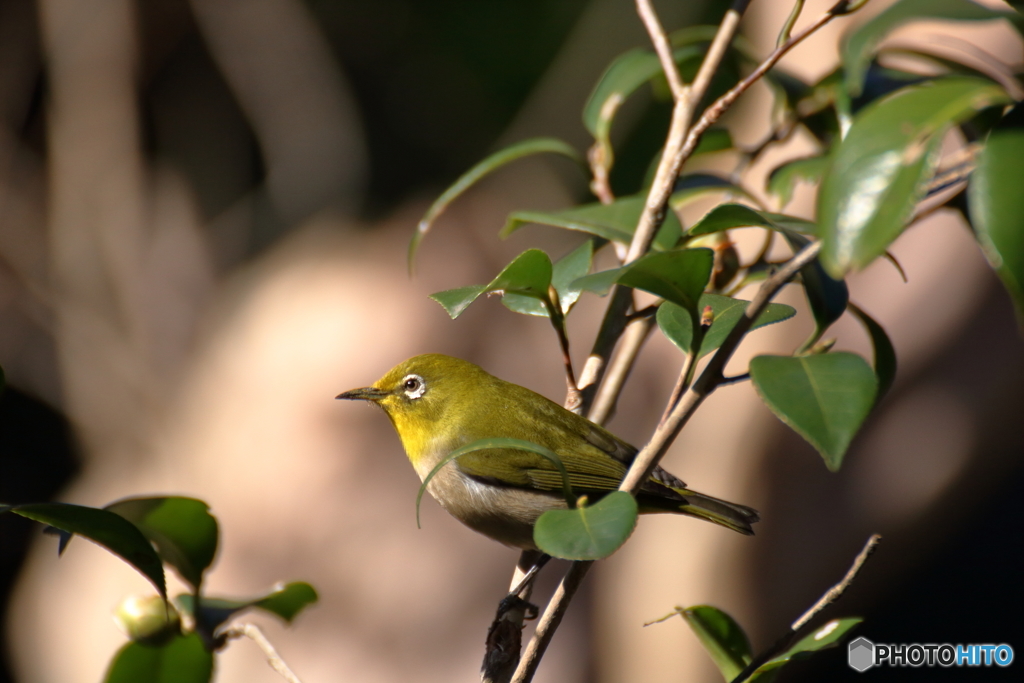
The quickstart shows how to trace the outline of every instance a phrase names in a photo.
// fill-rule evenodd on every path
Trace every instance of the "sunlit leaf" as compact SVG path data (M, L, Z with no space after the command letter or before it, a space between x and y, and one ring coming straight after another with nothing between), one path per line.
M855 119L849 133L834 150L832 162L821 183L818 202L819 223L823 244L821 260L827 271L837 280L854 268L862 268L883 253L904 228L920 198L934 167L942 132L984 108L1007 101L1006 93L997 85L981 79L962 77L945 77L923 84L904 88L864 109Z
M761 227L783 232L795 232L805 234L814 234L817 228L815 224L799 217L752 209L745 205L729 203L716 206L688 230L688 236L696 236L746 227Z
M770 660L756 669L746 681L750 683L769 683L774 680L776 670L791 661L809 657L815 652L835 646L854 627L863 621L861 618L843 618L830 621L801 640L784 653Z
M967 0L900 0L860 26L845 39L842 48L842 57L848 90L854 96L859 95L863 87L865 74L879 43L893 30L907 22L933 19L963 21L977 21L990 20L1013 16L1012 12L991 9Z
M843 352L795 357L763 355L750 360L750 372L754 386L761 398L776 416L796 431L820 452L830 470L837 471L852 439L872 408L877 391L877 378L869 365L859 355Z
M429 296L442 305L453 320L457 318L469 305L485 292L513 293L541 300L546 300L552 275L552 265L546 253L538 249L529 249L521 254L514 260L488 285L474 285L435 293Z
M516 211L510 214L500 236L504 238L524 225L534 223L584 232L612 241L628 245L631 241L646 201L646 195L635 195L619 198L611 204L594 203L555 212ZM677 217L671 212L667 212L663 223L652 245L659 250L673 247L678 240L682 230Z
M246 599L235 599L203 597L200 602L200 612L197 616L195 596L187 594L180 595L175 598L176 604L186 613L196 619L212 635L218 628L241 612L250 609L258 609L274 614L289 624L306 607L317 602L319 598L317 592L310 584L303 582L293 582L285 585L277 585L270 592L257 597Z
M990 133L983 149L978 157L978 165L971 178L968 191L971 222L986 257L1002 281L1016 305L1020 324L1024 329L1024 194L1020 182L1024 175L1024 105L1018 103Z
M580 505L576 508L564 510L548 510L539 517L534 528L534 541L541 550L553 557L571 560L595 560L607 557L613 553L626 541L635 527L638 513L637 502L628 492L616 491L605 496L593 505Z
M720 295L705 293L699 299L697 309L702 311L709 305L712 310L712 323L705 333L699 353L698 358L702 357L720 347L729 333L741 318L749 302ZM668 339L685 353L689 353L693 339L693 327L692 316L684 309L667 301L658 308L657 319L659 327ZM788 319L795 315L795 309L787 305L771 303L752 324L751 330Z
M575 148L560 140L553 138L542 137L529 139L509 146L490 155L478 163L456 180L429 208L419 223L409 246L408 259L410 272L419 245L436 220L452 202L481 179L492 172L513 161L539 153L553 153L565 156L583 165L584 161Z
M709 280L713 266L713 253L711 249L698 248L648 254L630 264L618 278L618 283L655 294L682 307L696 317L698 313L697 303Z
M211 680L213 673L213 653L206 650L198 634L193 634L178 636L165 646L154 647L132 642L121 648L113 659L104 679L104 683L206 683Z
M751 647L748 639L742 628L726 613L714 607L703 605L685 609L679 612L698 638L722 674L726 681L732 681L752 659Z
M582 290L574 285L575 281L583 277L589 272L593 260L594 240L587 240L577 248L553 264L551 283L558 294L559 301L563 314L567 314L578 299ZM509 293L502 297L502 303L512 310L519 313L544 317L549 317L549 310L539 298Z
M216 519L209 513L207 504L200 500L181 497L160 497L127 499L110 504L105 509L118 514L134 524L155 546L161 559L176 569L184 580L195 590L200 586L204 572L212 563L218 544L218 527Z
M150 542L137 527L122 516L106 510L83 506L61 503L35 503L15 506L0 506L0 513L8 511L67 532L82 536L104 547L128 562L153 583L162 597L166 597L165 577L160 559Z

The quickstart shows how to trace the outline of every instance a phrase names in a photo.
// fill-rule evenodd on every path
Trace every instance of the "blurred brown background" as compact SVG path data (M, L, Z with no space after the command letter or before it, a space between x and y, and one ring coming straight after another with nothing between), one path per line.
M545 321L514 316L494 300L479 302L454 323L426 294L488 279L515 254L537 242L558 257L580 238L531 227L504 243L494 238L509 210L561 208L584 198L584 181L563 161L531 160L507 169L459 201L424 244L416 278L405 275L406 240L430 199L488 150L531 135L555 135L586 148L579 112L594 81L615 54L648 41L627 0L385 0L0 0L0 360L10 384L0 400L0 501L25 502L51 498L97 506L127 495L174 493L206 499L221 522L222 547L207 590L233 596L253 595L280 580L309 580L322 599L289 630L266 621L270 638L304 681L475 681L487 625L517 554L470 533L426 500L419 531L412 508L418 483L383 415L332 399L339 391L369 383L407 356L432 350L460 356L560 401L563 389L556 342ZM840 577L870 532L886 538L857 585L829 614L866 616L861 633L878 642L1009 642L1021 653L1024 470L1024 349L1007 299L959 219L941 212L900 239L894 250L910 277L906 285L885 262L852 279L852 298L886 325L901 357L898 382L852 448L841 474L829 474L814 451L775 420L745 385L727 388L707 402L668 457L666 465L700 490L757 506L764 518L752 540L685 518L646 519L627 548L596 569L549 652L538 681L713 681L718 676L681 620L641 628L677 605L714 604L734 614L762 648ZM149 591L145 582L108 553L79 539L58 562L53 541L24 520L0 518L0 605L6 605L6 652L0 682L96 682L123 639L109 616L122 596ZM652 428L682 360L673 347L657 337L635 372L611 428L638 443ZM621 172L644 168L667 110L643 96L620 120ZM835 67L837 36L867 14L832 25L786 59L787 69L814 79ZM220 681L280 681L251 643L237 642L219 658ZM743 30L763 52L770 49L790 2L754 0ZM1010 65L1022 62L1020 41L1003 25L953 29ZM764 329L741 348L736 367L763 350L790 351L807 333L806 321ZM717 20L726 2L656 3L667 28ZM741 143L764 136L766 91L756 88L732 117ZM853 676L839 650L787 671L789 680L835 680ZM602 301L584 301L569 322L580 362L601 316ZM835 327L840 347L870 353L863 331L846 319ZM953 676L959 671L875 671L877 680ZM930 39L946 27L928 25L899 33L902 40ZM805 191L789 210L809 213L813 200ZM808 152L811 142L797 136L786 154ZM832 3L809 0L805 21ZM971 671L973 681L1012 672ZM802 307L795 290L782 299Z

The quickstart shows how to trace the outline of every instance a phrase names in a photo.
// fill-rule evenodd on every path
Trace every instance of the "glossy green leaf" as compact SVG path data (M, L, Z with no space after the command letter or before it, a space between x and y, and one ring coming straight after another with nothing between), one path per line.
M213 672L213 653L206 650L199 636L194 633L186 636L178 636L165 646L153 647L131 642L122 647L113 659L104 679L105 683L206 683L211 680Z
M563 155L583 165L585 161L573 147L558 139L544 137L529 139L509 146L490 155L478 163L456 180L429 208L419 223L409 246L408 255L409 268L411 273L416 252L421 242L436 220L454 200L484 177L496 170L509 163L527 156L542 153L553 153Z
M827 167L829 160L828 156L822 155L791 160L777 167L770 173L767 183L767 192L777 198L781 207L786 206L792 199L796 187L799 182L817 184L821 179Z
M634 48L618 56L609 66L599 80L583 108L583 122L588 131L598 140L607 139L614 115L620 105L640 87L662 72L660 61L655 53L641 48ZM675 48L673 56L676 62L699 56L704 52L702 47L692 44Z
M216 519L209 513L208 505L200 500L181 497L160 497L127 499L110 504L105 509L118 514L134 524L155 547L162 560L177 570L183 579L195 590L200 586L204 572L212 563L218 544L218 527Z
M705 293L700 298L697 309L702 312L707 305L712 308L712 323L705 333L701 346L698 358L705 356L719 347L742 316L748 301L715 294ZM660 306L657 315L657 320L659 327L668 339L685 353L689 353L693 338L693 327L692 318L686 310L667 301ZM753 323L751 330L788 319L795 315L795 309L787 305L771 303Z
M875 403L879 403L891 387L894 381L897 369L897 359L893 345L883 327L869 315L851 302L848 307L851 313L855 315L865 327L870 337L874 353L874 368L878 383L878 390Z
M745 680L751 683L767 683L774 679L775 670L794 660L807 658L817 651L835 646L854 627L863 621L861 618L843 618L830 621L799 641L792 647L784 653L770 660L756 669L750 677Z
M845 138L834 150L831 164L821 183L818 202L819 222L823 244L821 262L834 278L840 278L852 269L862 268L884 252L905 227L923 193L924 185L932 173L943 131L983 109L1007 101L1006 93L998 86L986 80L966 77L946 77L919 85L907 87L868 106L858 114Z
M848 91L854 96L859 95L863 88L865 75L877 47L884 37L903 24L913 21L938 19L943 20L968 21L990 20L1013 16L1011 12L990 9L968 0L900 0L860 26L845 39L842 49L842 57Z
M319 598L316 591L310 584L303 582L293 582L285 585L276 585L271 592L258 597L238 600L234 599L203 597L201 601L201 615L196 615L194 595L185 594L177 596L174 600L181 610L195 618L211 635L223 624L241 612L253 608L258 609L274 614L289 623L306 607L317 602Z
M1024 193L1021 180L1024 176L1024 105L1018 103L990 133L984 147L978 157L978 165L972 176L968 190L970 218L983 252L1015 302L1020 324L1024 328Z
M560 305L563 315L568 313L581 294L581 289L573 285L577 280L587 275L593 262L594 240L588 240L554 264L551 281L558 295ZM502 296L502 303L512 310L519 313L544 317L549 317L548 307L537 298L511 293Z
M773 413L797 432L820 452L829 470L838 471L848 446L872 408L877 391L877 380L870 366L859 355L843 352L797 357L762 355L750 361L750 374L758 394Z
M726 681L732 681L752 659L751 647L748 639L742 628L726 613L714 607L703 605L688 608L679 612L698 638L722 674Z
M417 528L420 524L419 510L423 495L426 491L430 482L439 471L450 462L466 454L479 451L509 449L531 452L542 456L554 465L561 475L563 496L569 508L573 508L575 504L575 499L567 470L557 454L544 446L520 439L508 438L486 438L474 441L453 451L443 458L423 479L416 498L416 514Z
M761 227L782 232L793 232L805 234L815 234L817 227L813 222L794 216L756 210L742 204L721 204L710 211L689 229L687 235L696 236L746 227Z
M646 195L635 195L620 198L610 204L592 203L557 212L512 212L499 236L504 238L524 225L534 223L584 232L612 241L628 245L631 241L646 201ZM653 244L656 249L667 249L675 246L683 229L674 213L668 211Z
M538 249L529 249L521 254L514 260L488 285L474 285L435 293L429 296L443 306L452 319L456 318L483 293L499 292L503 294L513 293L541 300L547 299L552 276L552 264L546 253Z
M123 517L107 510L62 503L35 503L15 506L0 505L0 513L9 512L49 525L69 534L78 534L104 547L130 564L152 582L162 597L166 598L166 587L162 563L154 548L138 528Z
M812 343L821 337L830 325L834 322L845 312L849 299L848 288L844 280L833 279L824 269L818 258L800 269L801 281L816 324L815 331L811 338ZM794 252L799 252L811 242L801 235L790 232L783 232L784 236Z
M647 291L679 305L696 317L698 313L697 304L700 297L709 280L713 266L713 250L698 248L656 253L650 253L638 259L623 269L617 280L619 284Z
M635 499L628 492L616 491L605 496L593 505L580 505L574 509L545 511L534 526L534 541L541 550L553 557L571 560L596 560L610 556L627 540L636 525L638 509Z
M693 236L708 234L736 228L751 227L762 227L776 229L774 223L766 218L759 212L746 206L738 204L721 204L710 211L688 230L688 235Z
M712 193L726 193L741 196L757 204L757 199L745 189L727 179L714 174L706 173L694 173L681 176L674 185L672 194L669 199L669 204L673 209L678 210L694 200Z

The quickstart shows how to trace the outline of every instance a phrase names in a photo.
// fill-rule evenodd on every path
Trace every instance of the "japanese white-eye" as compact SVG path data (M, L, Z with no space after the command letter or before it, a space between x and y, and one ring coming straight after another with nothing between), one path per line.
M381 407L389 417L421 482L452 450L484 438L511 438L534 442L556 453L567 471L575 496L586 495L591 502L617 489L638 450L601 427L530 390L495 377L470 362L438 354L426 354L411 358L393 368L372 386L343 392L336 398L369 401ZM446 464L429 482L428 491L452 515L471 528L506 545L534 551L533 526L543 511L567 508L562 492L562 475L550 460L531 452L509 449L493 449L467 453ZM658 467L637 496L640 513L680 513L705 519L745 534L752 534L751 524L759 520L756 510L688 490L681 480Z

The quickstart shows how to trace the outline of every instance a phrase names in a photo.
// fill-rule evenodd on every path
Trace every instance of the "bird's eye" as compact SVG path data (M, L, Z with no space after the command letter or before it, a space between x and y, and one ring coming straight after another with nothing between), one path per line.
M408 398L413 399L419 398L424 394L426 387L423 378L418 375L413 374L405 377L402 381L404 392Z

